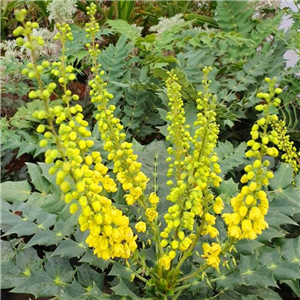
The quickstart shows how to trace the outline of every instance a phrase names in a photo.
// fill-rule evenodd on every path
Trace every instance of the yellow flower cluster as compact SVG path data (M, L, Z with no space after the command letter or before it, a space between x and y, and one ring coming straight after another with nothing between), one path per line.
M169 195L166 199L174 203L168 210L164 217L167 225L160 235L163 239L160 246L170 251L160 259L160 263L166 268L168 267L168 261L174 258L172 254L174 250L187 251L195 239L199 238L199 236L208 234L213 238L219 234L218 230L214 227L216 218L213 213L220 214L223 208L223 200L219 197L215 198L210 189L219 186L221 179L217 174L221 172L217 156L214 152L218 136L219 130L216 121L216 115L214 111L214 103L215 99L208 92L209 83L207 77L212 68L203 68L205 79L203 83L205 90L205 94L199 93L199 99L197 99L197 107L199 111L194 127L196 128L194 136L192 138L188 130L189 126L185 124L185 117L181 95L181 87L178 83L178 79L174 72L169 72L169 77L166 83L170 109L167 117L170 122L170 126L168 127L169 135L167 138L174 146L167 149L170 156L166 161L170 162L168 173L169 177L173 176L176 181L176 186L172 187ZM197 227L202 229L196 237ZM199 217L201 227L195 220ZM174 185L171 179L167 184ZM193 152L190 154L191 148Z
M107 194L117 190L115 181L107 175L108 168L103 164L100 153L96 151L91 151L94 141L88 138L92 135L82 113L82 107L78 104L70 106L70 100L78 100L78 96L73 94L66 88L68 82L75 79L72 66L65 66L65 41L72 38L69 25L58 25L59 32L55 37L62 42L62 55L59 62L54 62L51 73L57 77L64 93L62 98L64 105L58 105L54 107L49 107L50 96L56 87L56 83L51 83L44 89L40 76L45 68L49 67L48 61L38 65L35 59L33 46L28 48L32 50L33 62L27 65L27 69L22 72L30 78L36 78L40 89L30 92L29 97L32 99L39 98L43 100L45 105L45 110L37 111L33 115L40 120L47 119L48 125L40 124L37 129L38 133L43 133L45 138L39 143L43 147L47 146L49 140L57 147L48 149L45 154L47 163L55 163L50 169L50 174L56 174L56 181L64 194L65 203L74 202L70 206L70 212L75 213L81 207L79 222L82 231L89 230L89 235L86 240L87 244L94 249L94 253L104 259L116 257L128 258L137 247L134 234L129 225L129 218L114 206L111 200L107 198ZM35 27L26 23L24 29L19 28L17 33L25 34L31 43L31 28ZM55 130L58 125L58 131Z
M267 195L263 188L269 185L269 179L273 178L273 173L266 168L270 165L269 160L263 160L264 156L278 157L278 150L274 147L268 145L271 143L278 145L278 135L275 130L270 130L269 127L272 122L278 122L278 116L270 114L270 110L280 104L280 98L272 99L276 94L280 94L282 90L278 88L274 88L275 81L268 78L266 80L269 84L269 93L258 93L257 96L265 101L265 104L260 104L256 106L256 110L263 112L262 117L252 126L251 135L252 139L247 142L247 145L252 148L246 152L246 157L253 159L253 163L246 166L245 173L240 180L244 185L238 195L231 199L231 205L233 208L233 213L227 213L223 214L224 221L228 226L228 236L238 239L255 239L262 231L268 227L265 217L268 211L268 202Z
M220 259L219 257L222 250L220 245L217 243L212 243L211 247L208 243L204 243L203 242L202 247L204 254L201 256L206 259L206 263L216 269L219 269Z
M141 170L141 163L137 162L137 155L133 154L132 144L125 141L126 136L124 132L122 132L123 128L118 118L114 117L115 106L108 104L109 100L113 98L113 95L108 92L105 88L106 85L100 76L104 74L103 70L99 73L100 64L99 66L95 58L92 70L94 77L89 83L91 89L90 93L92 102L96 105L99 112L96 116L98 123L101 138L104 142L104 150L108 151L108 159L114 162L114 167L113 172L116 173L117 180L121 183L123 188L127 193L125 197L127 204L131 205L138 201L144 202L144 193L148 179L145 174ZM157 217L156 207L156 203L145 213L150 221ZM88 33L94 32L97 30L91 21L88 29ZM87 46L91 48L91 54L95 52L95 44L93 41L93 45L88 44ZM94 14L93 3L89 12L91 17Z
M276 145L278 149L283 151L284 152L285 152L281 157L284 161L290 164L294 170L295 175L299 170L300 166L300 152L298 153L293 141L290 141L290 137L287 133L287 129L284 120L280 120L275 122L275 121L271 123L274 132L277 134L277 141Z

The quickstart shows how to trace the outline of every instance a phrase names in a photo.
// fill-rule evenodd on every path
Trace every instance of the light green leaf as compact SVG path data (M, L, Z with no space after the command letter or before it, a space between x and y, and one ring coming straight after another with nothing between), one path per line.
M127 22L123 20L108 20L107 23L111 26L113 30L122 34L122 35L126 35L129 39L133 41L137 39L140 35L139 29L135 28Z
M9 202L22 202L28 199L31 193L31 187L29 183L25 180L24 181L12 182L14 181L9 181L1 183L1 194L3 199Z

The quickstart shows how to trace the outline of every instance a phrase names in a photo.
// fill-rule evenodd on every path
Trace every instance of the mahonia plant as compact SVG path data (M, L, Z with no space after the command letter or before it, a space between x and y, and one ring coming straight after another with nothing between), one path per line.
M283 90L275 87L275 80L266 79L269 84L269 93L260 93L256 95L263 100L256 108L262 114L258 121L253 125L246 155L252 162L245 167L245 173L241 179L242 189L230 202L234 212L221 214L224 207L223 200L214 192L222 181L220 167L215 149L218 140L219 128L216 122L216 97L210 93L208 75L212 69L208 66L203 69L204 78L202 82L204 90L196 101L198 111L192 136L186 121L180 83L173 70L169 72L166 85L170 108L167 117L169 123L167 140L169 144L167 161L170 165L166 175L170 178L167 184L172 188L166 199L160 199L156 189L149 194L145 193L149 178L141 171L142 166L133 150L133 144L127 141L121 122L114 114L116 107L108 102L114 97L106 89L107 84L102 78L103 72L97 58L100 51L95 37L100 28L95 19L96 7L92 2L87 10L90 20L86 25L86 33L91 42L86 44L91 60L93 78L89 81L91 101L97 108L96 118L104 150L108 153L106 160L99 151L93 151L94 142L88 122L84 119L83 108L75 102L80 98L67 89L69 83L76 78L73 66L67 65L66 50L66 42L73 39L69 24L56 24L58 31L55 37L61 44L61 55L58 61L51 64L47 61L37 62L35 51L38 45L43 45L43 39L32 35L32 30L38 27L37 23L25 22L26 9L16 11L16 19L22 24L13 32L17 37L17 44L31 50L31 61L22 73L30 79L36 79L39 87L29 93L29 99L40 99L44 104L44 109L34 113L34 117L40 122L36 130L45 137L40 141L40 147L47 147L45 154L45 163L52 164L49 173L56 176L56 182L60 187L64 200L68 203L72 214L79 212L78 222L82 231L88 231L87 245L94 249L94 254L105 260L120 258L126 259L129 266L139 265L141 271L129 271L133 276L145 283L147 292L156 299L176 299L193 284L187 280L196 277L204 277L206 268L212 267L218 271L223 256L233 250L236 242L242 239L254 239L268 227L265 217L268 211L267 187L274 174L268 169L269 165L268 157L277 157L279 153L278 149L286 152L284 159L291 163L296 173L299 166L295 148L287 136L285 127L271 111L281 103L278 97L273 98ZM118 190L118 186L122 187L128 207L135 206L139 214L139 219L134 220L135 230L130 225L130 219L114 204L111 195ZM138 253L151 244L150 240L155 244L156 260L152 266ZM203 263L187 275L183 273L183 267L194 255L201 255ZM216 221L218 216L223 218L228 228L228 239L220 241ZM50 97L58 87L62 93L61 104L53 107L50 104ZM170 205L162 220L158 213L158 204L163 201L169 201ZM44 86L40 76L48 70L57 80ZM142 249L138 248L138 236L133 232L144 233L149 237L147 245L142 242ZM105 161L110 161L113 165L111 173ZM198 254L200 248L202 253Z

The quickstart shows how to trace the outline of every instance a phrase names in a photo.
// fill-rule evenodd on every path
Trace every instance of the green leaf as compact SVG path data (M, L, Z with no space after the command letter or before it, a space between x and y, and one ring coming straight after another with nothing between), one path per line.
M266 287L271 286L278 287L272 273L267 267L263 266L259 266L257 260L252 258L254 257L252 256L247 256L241 255L240 260L240 262L238 266L239 269L241 274L245 280L248 285L252 285L258 287Z
M292 186L285 189L278 189L272 192L269 193L274 196L275 199L272 202L272 206L274 209L278 209L281 213L289 215L294 215L294 214L299 212L300 208L300 202L299 191L300 191L299 187L296 187Z
M288 285L296 295L296 296L300 298L300 286L299 281L291 280L282 280L281 283L284 283Z
M124 282L121 278L119 284L111 288L115 293L116 295L128 297L133 300L139 300L142 299L135 294L128 288L129 284L128 282Z
M218 194L222 194L226 195L228 199L235 195L238 190L238 183L234 182L232 178L228 179L230 180L223 180L219 187L216 189L218 190Z
M12 247L10 242L6 241L5 241L1 239L1 264L7 263L8 262L12 260L12 259L15 255L15 253Z
M29 278L16 286L11 292L16 293L22 293L31 294L35 296L36 298L43 297L50 297L56 295L54 294L59 294L60 288L59 286L55 284L51 277L43 270L40 270L36 272L33 272Z
M244 277L247 284L252 285L258 287L270 287L268 286L278 287L278 286L273 276L273 273L267 268L263 266L257 269L251 274L247 275Z
M44 265L45 270L50 277L54 280L60 279L59 280L63 283L68 283L72 282L72 279L75 272L70 264L69 260L67 258L61 257L50 257L47 253L46 259Z
M26 249L35 245L46 245L44 246L56 245L61 241L63 237L58 236L51 230L45 229L40 229L39 227L35 235L30 239L25 246Z
M129 39L133 41L137 39L140 35L139 29L135 28L126 21L122 20L108 20L107 23L112 27L113 31L115 31L122 34L123 36L127 36Z
M51 188L51 186L49 182L46 178L42 176L42 172L41 168L37 165L32 163L26 163L26 164L28 168L28 172L31 178L33 184L36 189L42 193L46 194L50 192Z
M111 276L115 276L115 277L130 281L131 279L131 274L133 274L130 268L126 267L119 262L114 262L113 265L112 269L108 275Z
M71 284L66 287L66 295L63 291L59 296L61 296L60 299L65 300L73 300L75 299L80 300L85 299L81 296L85 293L86 289L82 286L79 284L77 280L74 280Z
M242 275L238 272L233 272L229 273L227 272L225 273L221 273L219 277L218 277L216 281L218 289L230 290L235 288L236 286L243 285L243 284L246 285L246 283Z
M298 226L298 224L293 220L289 217L283 214L276 209L274 209L271 207L266 217L266 222L270 225L278 227L284 224L292 224Z
M274 269L273 268L274 275L276 280L295 280L300 278L300 270L299 265L297 265L294 263L286 261L285 261L280 264Z
M240 241L239 241L235 247L236 247L238 253L240 253L244 255L254 254L254 250L255 250L263 246L263 244L255 240L242 240Z
M22 248L24 249L18 249L16 253L16 266L22 271L30 270L30 272L34 271L38 271L41 268L43 260L39 258L35 249L31 248L27 249Z
M60 243L51 256L57 256L57 255L65 257L70 257L68 258L75 257L80 257L86 252L87 248L85 245L82 245L70 239L68 239L60 242Z
M36 224L30 221L28 221L23 219L22 218L23 222L18 224L14 226L5 233L5 235L13 234L14 233L18 235L19 236L26 236L31 235L36 233L38 229Z
M283 256L286 260L300 265L300 237L298 237L294 239L286 239L282 242L284 242L282 249L282 252Z
M25 277L20 270L16 267L12 261L9 261L5 263L1 263L1 289L6 289L13 288L20 285L21 284L25 281L26 281L27 277Z
M282 163L279 168L275 173L273 179L270 180L270 187L274 190L276 190L276 193L281 191L289 186L293 180L293 169L291 165Z
M88 248L86 252L84 255L79 261L79 262L88 263L88 264L96 267L101 269L103 271L108 268L108 267L110 263L109 261L106 261L102 259L100 259L95 255L93 254L93 250L89 249Z
M246 162L245 155L245 151L247 146L245 142L241 143L236 147L234 148L232 144L230 142L226 141L227 142L219 142L217 148L215 149L220 160L219 163L222 173L220 174L225 175L228 171L232 170L237 167Z
M250 18L253 14L253 8L248 8L247 5L248 5L247 1L240 2L228 1L218 1L217 6L215 12L215 18L219 27L224 31L228 32L232 31L246 35L248 33L253 29L255 22Z
M90 289L93 287L93 283L95 282L97 286L100 290L102 290L104 286L104 283L105 273L99 273L94 270L89 266L86 264L81 264L83 265L77 267L78 281L82 286L89 290Z
M24 154L27 153L33 153L37 148L37 143L35 142L36 143L31 143L26 141L22 141L19 146L19 150L17 155L17 159L18 158Z
M276 228L270 227L265 230L264 230L262 234L258 236L257 241L265 243L271 242L273 238L278 238L285 237L285 234L283 230L279 228Z
M1 186L1 194L4 200L8 201L9 202L22 202L28 199L31 193L31 187L29 183L25 180L24 181L12 182L14 181L9 181L1 183L0 188Z
M19 216L7 210L4 210L3 206L1 206L1 226L7 225L9 226L13 226L18 225L18 224L23 222L23 219Z

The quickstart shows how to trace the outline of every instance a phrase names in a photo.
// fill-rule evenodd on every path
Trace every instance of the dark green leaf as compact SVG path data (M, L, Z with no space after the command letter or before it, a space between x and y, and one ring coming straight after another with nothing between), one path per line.
M125 283L121 278L119 284L111 288L116 294L116 295L128 297L133 300L140 300L141 298L139 297L130 290L128 286L128 283Z
M281 191L289 186L293 180L293 170L290 164L284 164L282 163L277 171L275 172L274 177L274 178L270 180L270 187L274 190L276 190L276 193ZM299 198L300 200L300 195Z
M92 269L89 265L85 264L81 264L83 265L77 267L78 281L81 285L89 290L90 289L93 287L93 282L95 282L97 286L100 290L102 290L104 286L104 283L105 273L99 273Z
M12 292L17 293L22 293L31 294L35 296L36 298L41 297L45 297L54 296L54 295L59 293L60 289L60 287L54 283L54 282L45 271L41 270L37 272L33 272L29 278L16 286L12 291Z
M70 239L68 239L60 242L60 243L53 253L52 252L52 256L56 256L57 255L65 257L79 257L83 255L86 251L87 247L85 245L81 245L78 243Z
M67 258L61 257L51 257L47 255L44 266L47 273L53 280L57 280L58 278L61 282L66 283L70 283L72 280L73 276L75 272L71 266L69 261Z
M27 277L14 265L12 261L8 261L8 262L1 264L1 289L6 289L13 288L22 284L22 282L26 281Z
M31 163L26 163L28 170L30 176L33 184L36 189L42 193L46 194L50 192L51 188L51 186L49 182L46 178L42 176L42 171L38 165Z
M237 286L245 284L246 286L246 283L242 275L238 272L233 272L228 274L220 274L220 277L218 277L216 282L217 284L218 289L230 290Z
M108 268L108 267L110 263L109 261L106 261L97 257L98 256L94 255L92 250L91 249L87 249L86 253L84 255L80 260L79 262L84 262L88 263L88 264L96 267L101 269L103 271Z
M62 239L62 237L56 235L56 233L51 230L45 229L41 229L39 228L34 236L30 239L25 246L26 249L35 245L46 245L44 246L57 245Z

